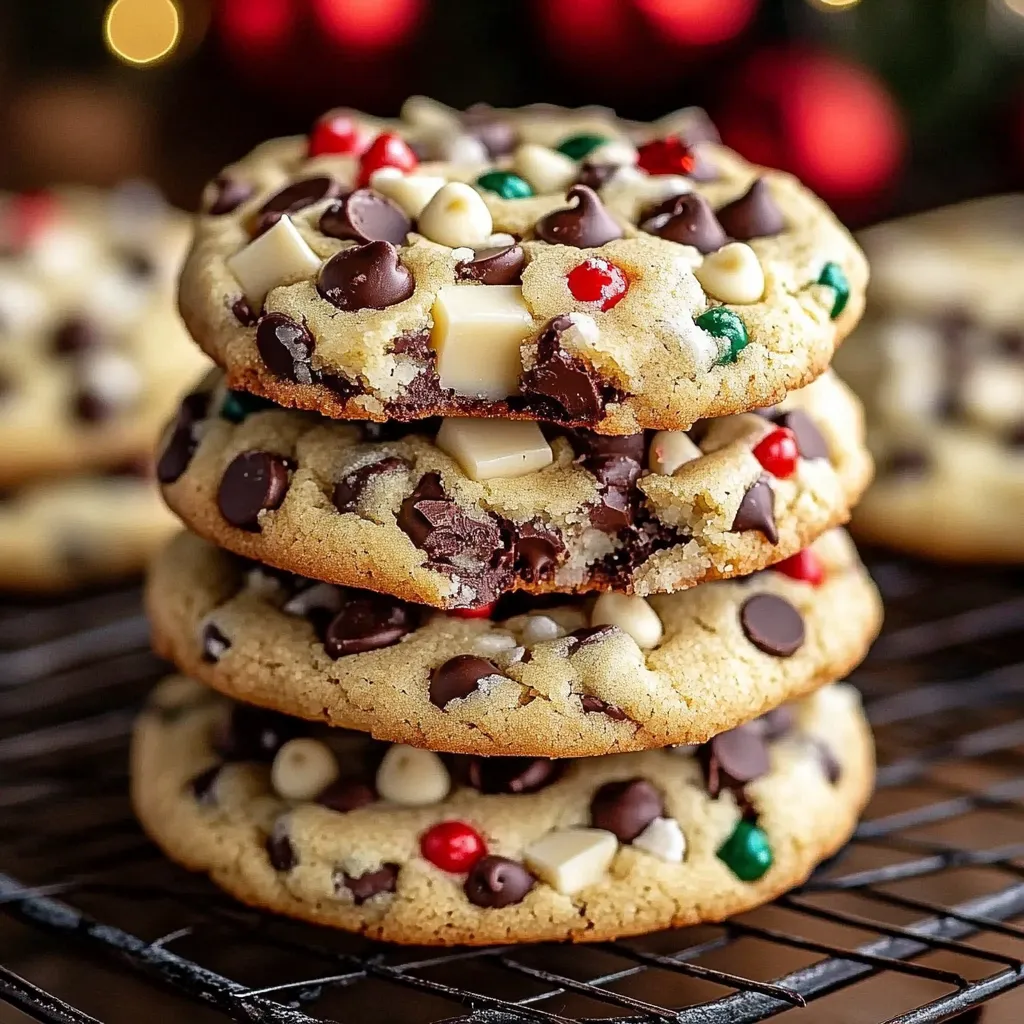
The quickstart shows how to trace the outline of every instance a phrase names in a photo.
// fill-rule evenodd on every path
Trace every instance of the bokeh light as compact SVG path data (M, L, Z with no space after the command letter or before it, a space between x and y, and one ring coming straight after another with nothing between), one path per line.
M862 1L860 0L808 0L811 5L829 11L837 11L852 8Z
M248 54L257 51L272 50L291 34L294 16L291 0L222 0L219 11L219 19L224 37L231 47Z
M758 0L635 0L636 6L651 22L673 42L692 46L711 45L723 42L737 35L748 25L757 9Z
M167 58L176 48L181 36L181 16L175 0L114 0L107 8L104 20L104 40L110 52L124 63L139 66L151 65Z
M321 26L337 42L352 49L375 50L389 49L399 44L413 31L423 12L424 0L312 0L311 6Z

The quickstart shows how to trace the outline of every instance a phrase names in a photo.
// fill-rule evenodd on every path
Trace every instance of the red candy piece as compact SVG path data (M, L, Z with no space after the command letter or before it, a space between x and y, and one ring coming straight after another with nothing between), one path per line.
M442 870L452 873L465 873L481 858L486 855L487 849L483 839L473 828L462 822L453 820L437 823L421 836L421 853L426 859Z
M41 190L24 192L11 197L3 216L3 240L12 248L17 250L22 248L43 232L56 215L57 201L51 193Z
M625 274L618 266L600 258L590 258L572 269L567 276L567 285L573 297L580 301L597 303L602 311L606 311L616 305L625 295L628 290L629 284Z
M416 168L419 162L414 152L402 138L392 133L380 133L361 156L358 183L360 187L368 186L371 174L384 167L395 167L407 174Z
M491 602L489 604L474 608L462 608L450 610L449 614L466 619L480 619L490 617L495 607L497 602Z
M680 136L669 136L663 139L654 140L638 148L638 166L651 175L686 175L692 172L695 166L696 157Z
M779 478L786 478L792 475L795 471L799 454L799 450L795 435L791 429L786 427L780 427L773 430L753 449L753 453L765 470Z
M340 111L330 111L316 121L310 135L308 155L310 158L326 154L344 154L359 155L365 150L369 141L368 133L350 114Z
M819 586L825 578L825 572L821 561L817 554L811 549L804 549L796 554L776 564L772 568L796 580L806 582L815 587Z

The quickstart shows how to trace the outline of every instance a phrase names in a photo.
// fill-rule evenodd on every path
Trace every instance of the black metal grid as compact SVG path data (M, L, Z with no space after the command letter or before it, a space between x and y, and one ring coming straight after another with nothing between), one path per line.
M318 1021L445 1021L466 1024L544 1024L591 1019L739 1024L775 1018L843 1024L940 1022L1015 988L1024 981L1024 929L1011 922L1024 916L1024 723L1018 711L1024 687L1024 576L875 559L872 568L889 604L888 629L856 679L864 692L880 748L879 790L853 842L797 893L732 922L590 947L546 946L443 951L394 949L241 908L201 879L168 864L133 823L126 797L126 741L136 705L163 669L146 647L146 627L133 589L90 595L53 606L0 605L0 1022L5 1003L46 1022L240 1020L284 1024ZM1024 1019L1024 992L1017 991L1010 1019Z

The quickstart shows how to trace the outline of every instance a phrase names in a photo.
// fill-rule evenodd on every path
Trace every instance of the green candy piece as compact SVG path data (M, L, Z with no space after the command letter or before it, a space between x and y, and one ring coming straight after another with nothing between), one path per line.
M265 398L242 391L227 390L219 415L223 418L233 423L241 423L250 414L267 409L274 408L274 403Z
M581 134L567 137L556 147L558 151L572 159L578 161L583 159L599 146L609 141L606 137L594 134Z
M848 278L840 265L834 262L826 262L816 283L832 288L835 293L834 301L829 317L834 320L841 315L847 305L850 294L850 288Z
M505 199L517 199L526 198L534 195L533 190L527 181L517 175L507 171L495 170L481 175L475 183L482 189L493 192Z
M757 881L769 870L773 862L773 855L765 832L752 822L740 820L731 835L717 851L717 855L740 880L747 882Z
M744 323L738 315L723 306L710 308L695 319L696 325L716 338L725 338L728 342L728 348L718 359L718 364L734 363L743 349L748 345L749 339Z

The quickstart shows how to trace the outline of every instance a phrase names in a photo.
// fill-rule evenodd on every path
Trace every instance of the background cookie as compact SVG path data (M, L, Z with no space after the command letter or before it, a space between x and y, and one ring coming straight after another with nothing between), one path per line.
M169 855L250 904L392 942L439 945L555 940L594 941L723 918L758 905L799 883L847 839L870 792L873 772L871 739L854 690L840 683L695 750L668 749L555 763L539 759L442 759L429 752L395 745L387 749L344 735L303 736L305 724L230 705L183 678L163 683L137 722L132 755L133 802L146 830Z
M414 419L439 414L538 418L622 435L642 428L688 428L696 419L766 406L819 375L861 312L867 272L863 256L826 206L788 175L752 166L716 142L712 131L688 118L639 127L598 111L490 111L486 139L469 117L420 99L406 105L402 122L387 123L329 114L306 136L269 141L223 172L206 192L180 291L181 312L198 343L228 372L229 383L291 405L356 419Z
M595 602L569 597L561 604L514 598L491 619L433 611L379 595L349 591L264 571L189 534L181 534L154 563L146 592L155 648L189 674L235 698L313 720L366 731L379 738L442 750L481 754L579 756L701 741L843 676L861 661L881 622L878 596L845 533L832 531L801 556L749 578L701 585L688 591L644 599L606 593Z

